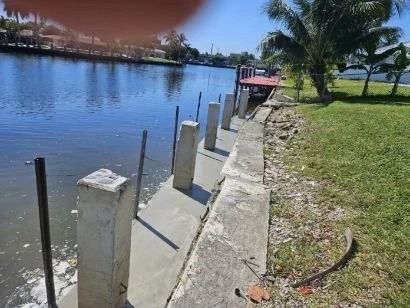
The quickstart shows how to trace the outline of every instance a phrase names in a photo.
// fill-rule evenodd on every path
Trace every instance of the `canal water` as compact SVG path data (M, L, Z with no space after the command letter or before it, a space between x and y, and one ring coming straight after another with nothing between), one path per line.
M235 70L197 66L171 67L164 66L109 63L98 63L68 59L0 53L0 307L11 307L31 303L44 306L45 297L42 274L41 246L33 158L37 156L44 156L46 160L52 244L55 269L57 293L62 294L64 288L75 282L74 276L76 261L76 181L99 168L108 168L119 174L129 177L135 182L142 130L148 130L148 138L141 201L146 203L169 176L175 111L175 106L180 105L180 120L195 119L198 94L202 90L202 102L199 119L203 136L208 102L217 101L220 93L233 92Z
M348 70L343 73L339 73L338 71L335 71L335 75L341 77L339 78L348 79L356 79L365 80L367 76L365 71L363 70L359 70L351 69L353 70ZM390 81L386 79L386 74L384 73L375 73L371 75L370 79L374 81L386 82L390 83L394 82L394 78ZM407 72L402 75L400 82L402 84L410 84L410 72Z

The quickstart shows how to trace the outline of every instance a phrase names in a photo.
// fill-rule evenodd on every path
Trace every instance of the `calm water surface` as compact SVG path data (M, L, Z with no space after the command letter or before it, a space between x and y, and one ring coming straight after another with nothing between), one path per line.
M0 53L0 280L0 307L7 306L11 307L29 302L41 303L38 295L41 282L37 280L42 264L35 185L34 166L26 163L38 155L46 157L53 252L57 267L62 267L55 285L68 284L73 272L63 264L74 264L76 228L76 214L70 212L76 208L76 183L79 179L96 170L103 167L135 180L142 129L148 129L147 156L141 201L145 204L169 175L173 133L175 106L180 105L180 120L195 118L198 93L202 91L202 103L200 119L203 134L207 102L217 100L220 93L232 92L235 70L194 66L186 66L182 68L147 65L133 65L66 60L59 58L27 56Z
M355 70L351 69L353 70L348 70L343 73L339 73L337 70L335 74L338 75L342 78L349 79L366 79L367 76L365 71L363 70ZM370 80L376 81L387 82L391 83L394 82L394 79L390 81L386 79L386 74L384 73L375 73L371 75ZM400 82L402 84L410 84L410 72L407 72L402 75Z

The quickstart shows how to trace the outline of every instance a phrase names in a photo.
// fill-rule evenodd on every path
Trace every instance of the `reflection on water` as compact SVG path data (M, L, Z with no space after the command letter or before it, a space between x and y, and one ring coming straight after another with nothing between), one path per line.
M166 92L168 98L172 96L179 95L181 92L182 86L184 79L184 69L182 69L178 67L168 67L165 73Z
M32 294L23 287L32 285L36 272L41 272L40 240L33 165L24 163L39 155L46 156L53 251L53 257L61 261L59 267L65 269L61 280L72 270L66 266L75 254L76 214L70 212L76 208L76 183L79 179L96 170L103 167L130 178L134 183L142 129L148 129L147 157L145 164L141 201L146 203L160 185L169 176L175 108L180 105L180 121L192 118L196 111L196 104L199 91L203 93L200 122L206 120L206 102L217 100L219 94L233 90L234 70L195 66L177 67L100 63L46 57L14 55L0 53L0 231L0 307L13 306L31 301Z

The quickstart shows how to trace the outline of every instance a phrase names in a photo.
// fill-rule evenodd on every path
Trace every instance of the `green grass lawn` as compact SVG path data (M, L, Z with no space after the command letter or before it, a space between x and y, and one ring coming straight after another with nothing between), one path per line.
M152 57L146 57L142 59L148 61L152 62L168 64L176 64L179 62L175 62L177 61L162 58Z
M370 93L379 95L365 99L357 98L349 98L338 100L326 105L302 105L297 108L307 118L307 129L297 140L286 157L289 164L298 172L327 182L329 186L319 190L317 198L321 203L339 206L345 210L346 215L339 222L327 221L322 223L330 229L339 232L346 227L351 227L358 245L355 256L334 282L331 289L335 298L360 303L368 303L366 296L378 298L380 304L401 307L410 306L410 106L406 104L393 104L409 100L410 88L401 88L398 93L404 96L395 101L383 102L383 95L389 91L390 86L385 84L370 83ZM362 82L338 80L331 91L345 92L354 95L360 94ZM292 253L309 254L302 245L300 250ZM335 247L335 255L340 255L340 247Z
M377 82L369 82L369 97L359 99L372 100L376 98L380 101L387 101L400 102L404 100L410 103L410 87L399 86L396 98L394 99L388 97L393 86L387 83ZM358 97L360 97L364 86L364 80L351 80L339 79L334 81L334 85L329 85L329 89L332 93L333 98L338 99L343 99L347 98L350 100L354 100ZM317 96L316 89L311 85L309 80L305 78L305 83L303 89L300 93L300 101L308 101ZM291 97L296 98L297 92L294 87L295 83L294 79L289 79L284 82L282 89L284 94Z

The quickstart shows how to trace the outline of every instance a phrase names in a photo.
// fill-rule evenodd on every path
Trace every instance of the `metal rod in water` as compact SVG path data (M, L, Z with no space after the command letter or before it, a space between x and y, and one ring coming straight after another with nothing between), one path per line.
M175 173L174 172L175 155L176 151L177 133L178 128L179 110L179 106L176 106L175 120L174 131L173 145L172 156L171 170L171 174Z
M233 115L236 108L238 93L239 89L240 75L240 65L237 65L236 68L236 75L234 91L234 107L232 112L232 116Z
M52 261L50 229L48 207L47 184L46 180L45 159L41 157L34 158L35 166L36 178L40 225L41 238L43 263L44 267L46 288L48 307L57 307L56 300L54 283Z
M147 130L143 130L141 149L139 161L139 165L138 170L136 187L135 204L135 208L134 217L137 218L138 214L139 207L140 193L142 181L143 169L144 165L145 153L147 137Z
M196 117L196 122L198 122L199 114L201 100L202 92L199 93L198 103Z

